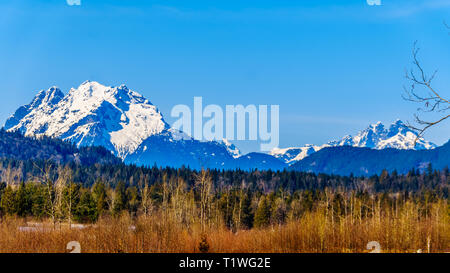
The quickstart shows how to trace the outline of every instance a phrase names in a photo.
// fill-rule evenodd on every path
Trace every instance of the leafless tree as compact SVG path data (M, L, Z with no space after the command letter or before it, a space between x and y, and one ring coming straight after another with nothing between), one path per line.
M164 174L162 178L162 202L161 207L163 214L163 219L164 223L166 223L168 219L169 202L170 192L170 186L169 182L170 182L168 179L167 174Z
M152 211L154 206L153 201L151 197L151 193L148 181L148 177L141 174L141 176L138 185L141 195L141 205L144 215L145 216L149 216Z
M61 211L60 213L62 218L66 214L69 226L70 228L72 224L72 217L73 219L72 213L74 202L73 197L74 199L74 190L73 173L71 169L67 166L59 169L59 177L56 183L58 202L61 207L59 208ZM67 190L67 198L64 198L64 190ZM64 214L63 208L66 212ZM64 201L64 205L63 202L61 202Z
M22 174L23 167L23 163L22 162L18 168L15 168L10 165L12 164L8 164L8 166L1 171L0 180L1 181L5 182L8 186L10 186L14 188L18 186L23 179Z
M448 110L450 109L450 102L438 91L433 87L432 83L436 76L437 70L434 71L431 75L427 75L422 66L419 60L418 55L420 48L417 47L417 41L416 41L412 50L413 62L414 67L410 70L406 70L406 78L410 83L409 87L404 87L404 94L401 96L406 100L419 104L420 106L414 116L414 121L415 125L408 123L408 127L417 132L417 136L415 142L424 135L425 131L431 127L440 123L441 123L449 118ZM438 113L440 117L433 120L430 120L422 118L422 113Z
M200 197L200 215L201 221L202 231L204 231L210 215L210 204L212 199L213 193L212 194L213 189L213 185L212 178L208 171L203 169L200 173L196 175L195 180L195 185L199 193Z
M108 186L106 190L106 200L108 208L109 208L110 214L113 214L113 209L115 205L115 196L114 189L112 187Z
M177 178L174 182L172 192L171 205L175 219L178 223L183 223L185 219L185 207L184 207L186 196L187 198L186 191L187 186L185 182L182 178L181 178Z
M46 212L48 216L52 219L53 227L56 228L56 223L58 218L58 214L57 209L58 198L56 198L55 184L54 182L56 179L50 163L42 168L35 163L33 163L35 168L40 169L40 176L33 178L35 179L44 185L45 185L47 198L47 205L46 203L47 208Z

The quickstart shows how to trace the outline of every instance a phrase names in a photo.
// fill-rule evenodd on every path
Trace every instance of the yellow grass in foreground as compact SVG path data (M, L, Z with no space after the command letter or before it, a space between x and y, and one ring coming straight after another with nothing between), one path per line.
M350 217L331 219L322 212L313 212L305 214L300 219L289 221L286 225L268 227L264 229L241 230L235 233L217 224L206 227L207 241L210 253L254 253L351 252L366 252L367 242L376 241L380 243L382 252L417 252L420 248L424 252L450 252L450 223L448 215L438 208L429 216L420 218L414 210L406 210L400 215L381 215L363 219L354 219ZM24 219L10 218L3 219L0 225L0 252L7 253L65 253L68 241L78 241L81 245L81 252L86 253L139 253L154 252L161 253L180 252L185 253L200 252L199 247L202 233L199 225L186 226L158 215L147 217L143 216L133 219L125 215L119 218L104 218L94 225L83 229L71 228L63 225L55 228L46 222L45 228L40 227L36 230L20 230L26 223Z

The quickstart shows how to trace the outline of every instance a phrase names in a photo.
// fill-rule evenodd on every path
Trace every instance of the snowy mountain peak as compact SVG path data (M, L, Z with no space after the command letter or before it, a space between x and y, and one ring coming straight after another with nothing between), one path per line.
M397 124L404 124L402 120L398 119L395 119L397 120L393 123L392 124L392 125Z
M75 96L83 98L86 100L94 99L100 101L98 102L107 101L113 103L120 102L124 102L125 104L142 103L152 105L149 101L145 99L142 95L130 89L124 84L117 87L106 86L94 81L86 81L80 85L77 89L72 88L69 92L70 96Z
M79 96L87 98L92 97L103 100L107 100L108 99L115 93L116 89L112 87L105 86L97 82L93 81L87 81L83 83L77 88L73 88L68 92L73 96Z
M109 149L122 158L136 150L139 145L149 136L161 133L169 128L158 109L141 95L129 89L124 85L117 87L106 86L94 81L85 81L77 88L72 88L66 96L58 89L53 87L46 91L40 91L31 104L23 106L6 122L5 129L12 131L18 130L28 135L46 135L71 141L80 146L100 145Z
M423 149L432 149L436 147L433 143L426 141L421 137L414 146L414 142L418 134L409 128L398 118L395 122L390 125L388 129L380 122L371 125L366 129L360 132L356 136L345 138L345 142L350 144L351 146L360 147L365 147L377 149L393 148L400 149L414 149L418 150ZM343 139L338 142L342 146L344 139ZM329 144L333 146L337 142L330 142Z
M382 121L378 121L377 123L370 125L370 127L368 129L370 128L373 131L377 133L380 133L384 131L385 130L385 126L380 122Z
M319 146L306 145L302 147L298 147L282 149L275 149L270 152L270 154L290 164L294 163L323 148L327 147L344 146L363 147L375 149L395 148L396 149L413 149L417 150L426 149L434 149L436 145L422 138L418 139L416 145L414 145L417 135L418 134L409 128L399 119L398 119L387 128L380 122L371 125L354 136L348 135L339 140L331 141L326 144Z
M392 123L389 128L387 137L391 137L396 135L399 133L405 134L408 132L412 132L415 136L416 134L416 133L412 131L399 119Z
M42 90L38 93L30 104L29 103L30 108L35 108L40 106L49 105L54 105L58 103L59 101L63 99L64 95L64 94L58 87L54 86L46 90Z
M35 109L39 109L48 110L53 108L57 104L64 98L64 94L58 87L54 86L47 90L43 90L39 91L37 95L33 99L30 104L22 106L16 110L14 114L7 119L5 126L7 129L18 125L23 118L28 115L31 111Z

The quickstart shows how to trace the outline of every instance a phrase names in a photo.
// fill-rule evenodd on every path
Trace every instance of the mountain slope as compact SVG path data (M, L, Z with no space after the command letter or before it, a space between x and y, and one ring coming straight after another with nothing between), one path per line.
M409 149L416 150L432 149L436 148L436 145L421 138L414 144L417 135L418 134L406 126L401 120L397 120L386 129L384 125L380 122L371 125L364 130L360 131L357 135L353 136L348 135L339 140L331 141L326 144L319 146L311 145L307 145L303 147L297 147L282 149L275 149L270 152L271 155L282 160L288 164L293 164L324 148L331 147L347 146L369 148L381 150L381 149L392 148L405 150Z
M158 135L152 136L145 140L134 153L129 155L125 160L126 163L149 166L172 167L178 168L183 166L187 166L194 169L200 169L204 168L215 169L232 169L251 170L256 169L265 170L269 169L276 170L281 170L288 167L285 163L269 155L261 153L253 153L243 156L236 156L236 152L230 154L229 150L232 146L228 143L211 141L204 142L193 139L180 139L175 141L170 133L164 133ZM233 148L232 151L237 151Z
M56 139L45 137L38 138L26 137L18 132L8 132L3 129L0 129L0 158L3 158L19 160L33 160L52 161L59 164L74 162L83 165L90 165L98 163L103 164L118 164L122 161L113 155L106 149L102 147L84 147L78 148L73 144Z
M235 160L234 164L231 169L239 169L249 171L257 169L260 170L283 170L289 167L288 165L282 161L270 155L262 153L258 153L254 152L240 157Z
M174 140L169 132L152 136L143 141L136 151L125 158L125 163L130 163L138 165L145 165L150 167L154 165L164 167L168 166L178 168L184 166L188 166L194 169L209 168L222 168L229 165L234 160L227 150L225 146L215 142L203 142L192 139L184 139Z
M442 169L450 165L450 142L442 146L428 150L403 150L390 148L377 150L377 149L364 148L347 146L325 148L317 152L294 164L290 167L292 170L343 175L349 175L352 173L359 176L365 176L378 174L385 169L391 172L395 170L400 173L406 173L413 168L421 170L425 169L430 162L435 169Z

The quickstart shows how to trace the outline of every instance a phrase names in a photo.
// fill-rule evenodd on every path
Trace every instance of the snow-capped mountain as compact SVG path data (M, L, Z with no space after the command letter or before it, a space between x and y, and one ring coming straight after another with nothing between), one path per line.
M354 136L348 135L339 140L331 141L321 146L307 145L303 147L296 147L281 149L273 149L270 154L288 164L292 164L301 160L315 152L327 147L347 146L371 148L379 150L388 148L392 148L405 150L410 149L414 150L433 149L437 147L436 145L422 138L418 139L417 143L414 145L417 133L406 126L401 120L397 120L387 128L380 122L371 125L367 128Z
M435 170L443 170L450 165L450 141L445 144L434 149L423 149L419 150L405 149L377 149L363 148L347 146L331 147L323 149L290 166L289 169L303 172L322 173L350 176L348 175L363 176L380 175L384 169L391 173L395 171L399 174L406 174L412 170L422 172L426 172L430 163Z
M371 125L366 129L360 132L355 137L347 136L340 140L329 142L328 145L333 146L345 146L364 147L376 149L394 148L397 149L416 149L414 150L431 149L436 148L436 145L421 138L414 144L417 135L418 134L409 128L400 120L397 120L387 128L380 122Z
M45 91L40 91L30 104L19 108L6 122L5 129L11 131L19 130L27 136L34 136L45 135L70 141L80 146L87 146L100 145L107 148L123 159L129 154L135 151L142 142L150 136L158 134L170 128L156 107L139 94L129 89L124 85L117 87L107 87L96 82L86 81L76 89L71 89L66 96L57 88L53 87Z
M141 95L129 89L124 85L117 87L108 87L92 81L86 81L75 89L71 89L67 95L56 87L40 91L30 104L21 107L6 121L5 129L9 131L19 131L28 136L39 136L43 135L58 138L72 142L79 146L103 146L128 163L151 166L156 165L161 166L180 167L184 165L194 168L221 168L228 169L239 168L243 169L260 168L271 168L275 167L281 169L287 166L281 161L265 154L256 154L249 158L241 159L241 153L238 148L226 139L219 141L200 141L170 127L164 120L162 115L157 108Z
M278 148L273 149L269 154L275 157L284 161L285 163L290 164L301 160L311 154L321 149L322 147L309 144L308 144L303 147L298 147L286 148L282 149Z

